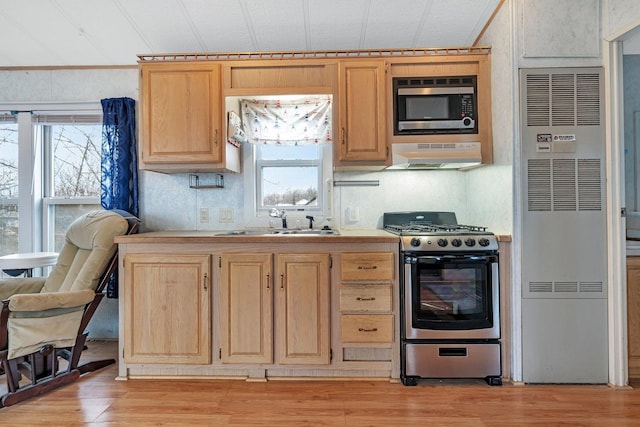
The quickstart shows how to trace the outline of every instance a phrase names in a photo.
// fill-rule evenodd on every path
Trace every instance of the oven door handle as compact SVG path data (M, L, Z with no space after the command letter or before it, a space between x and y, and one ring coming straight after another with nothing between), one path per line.
M497 255L464 255L460 256L452 255L443 255L441 256L421 256L413 257L413 261L417 263L432 264L455 261L458 262L497 262Z

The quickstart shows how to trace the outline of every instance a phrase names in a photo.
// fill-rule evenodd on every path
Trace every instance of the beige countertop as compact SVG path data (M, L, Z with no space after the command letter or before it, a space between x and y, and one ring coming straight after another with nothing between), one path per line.
M189 230L171 230L147 232L116 237L115 242L119 244L142 243L267 243L281 242L294 243L391 243L400 241L397 236L379 229L346 229L339 230L340 234L336 235L267 234L251 235L224 235L224 230L211 230L207 231Z

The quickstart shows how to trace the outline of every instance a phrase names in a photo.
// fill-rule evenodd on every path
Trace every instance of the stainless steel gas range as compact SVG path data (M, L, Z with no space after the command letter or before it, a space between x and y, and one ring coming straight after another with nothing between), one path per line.
M491 385L501 385L498 243L496 236L482 227L458 224L454 212L395 212L383 214L383 226L386 231L399 235L401 240L400 278L401 334L401 380L404 385L416 385L419 378L483 378Z

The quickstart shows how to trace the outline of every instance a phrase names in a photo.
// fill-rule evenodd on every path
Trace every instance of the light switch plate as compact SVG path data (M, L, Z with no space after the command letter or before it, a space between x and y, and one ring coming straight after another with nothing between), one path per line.
M234 212L233 208L220 208L219 211L219 222L222 223L230 223L234 222Z
M201 207L199 211L200 224L201 223L208 223L209 221L209 208L203 207Z

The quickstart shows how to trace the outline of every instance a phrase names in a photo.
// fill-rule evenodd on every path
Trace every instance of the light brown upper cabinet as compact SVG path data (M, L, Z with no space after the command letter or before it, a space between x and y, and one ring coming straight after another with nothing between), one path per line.
M405 56L389 60L388 74L389 94L392 95L392 79L397 77L406 78L431 78L455 76L477 76L477 115L478 129L477 133L465 133L457 134L439 133L420 135L394 135L393 95L386 102L388 110L387 119L387 134L391 145L406 143L433 143L437 144L448 143L480 142L482 164L493 164L492 114L491 109L491 60L489 54L466 54L464 55L436 55L432 57Z
M188 62L170 63L161 63L141 64L141 123L142 138L140 162L141 169L171 172L221 169L223 158L223 148L225 139L222 127L222 108L220 74L220 65L212 62Z
M338 167L342 166L375 165L384 166L388 159L388 147L386 141L386 121L385 72L386 64L384 60L353 60L353 61L339 61L339 81L338 102L339 120L334 151L334 165Z

